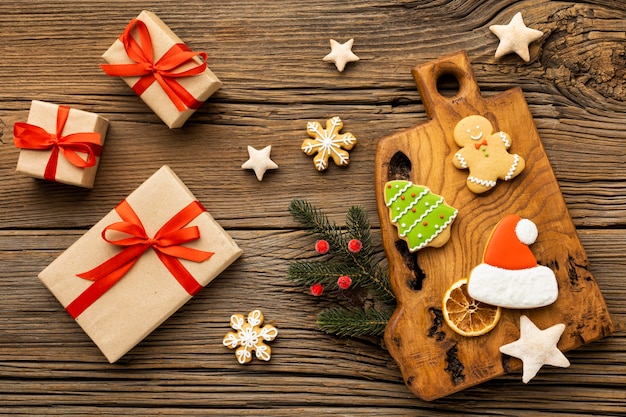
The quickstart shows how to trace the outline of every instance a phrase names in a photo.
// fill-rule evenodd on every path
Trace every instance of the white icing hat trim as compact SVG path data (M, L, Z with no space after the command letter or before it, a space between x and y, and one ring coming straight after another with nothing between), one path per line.
M472 298L485 303L505 308L518 309L537 308L552 304L558 298L558 285L553 271L545 266L538 265L529 269L515 270L503 269L483 263L475 267L470 274L468 285L468 293Z
M521 219L517 224L515 228L515 232L519 240L523 243L527 245L533 244L536 240L538 236L538 231L537 227L531 220L527 219Z

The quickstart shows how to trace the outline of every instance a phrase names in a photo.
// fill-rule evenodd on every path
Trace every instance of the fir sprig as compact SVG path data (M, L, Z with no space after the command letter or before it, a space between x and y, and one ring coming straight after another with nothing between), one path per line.
M331 259L308 261L296 261L289 266L288 277L297 284L309 286L319 284L329 287L337 285L338 278L345 275L350 277L353 287L361 288L375 299L372 307L338 307L325 310L318 317L318 326L324 331L341 336L382 336L387 322L395 305L395 298L390 286L386 269L373 259L372 237L369 219L366 210L359 206L353 206L347 211L345 231L330 221L325 214L305 200L294 199L288 209L295 219L309 229L317 238L325 240L329 243ZM349 242L356 238L362 245L359 251L350 250Z
M369 258L371 254L371 239L370 224L369 219L365 210L358 206L352 206L348 211L346 218L346 224L347 232L352 238L361 240L363 248L359 253L360 256L364 261L369 263L370 259Z
M360 281L361 270L354 268L351 269L340 263L325 261L297 261L288 266L288 277L297 284L308 286L318 283L325 285L333 285L341 275L346 275L350 276L352 280L356 282Z
M374 308L363 309L361 308L354 308L337 307L324 310L318 316L317 323L322 331L340 336L351 336L353 337L362 336L383 337L387 323L390 319L391 313L391 309L378 310Z
M343 252L345 249L345 243L341 231L335 224L330 222L326 216L307 201L299 199L293 199L289 207L289 210L295 220L309 228L314 234L319 235L329 242L331 251L336 252Z
M289 211L297 221L301 223L319 237L329 242L331 252L340 258L349 270L358 269L359 273L351 277L358 285L372 289L381 301L388 303L393 302L395 298L386 275L380 268L376 268L372 259L371 234L370 225L366 210L359 206L352 206L348 211L346 219L346 234L336 224L329 221L326 215L307 201L298 199L293 199L289 207ZM359 252L353 253L348 250L348 243L350 239L359 239L363 246Z

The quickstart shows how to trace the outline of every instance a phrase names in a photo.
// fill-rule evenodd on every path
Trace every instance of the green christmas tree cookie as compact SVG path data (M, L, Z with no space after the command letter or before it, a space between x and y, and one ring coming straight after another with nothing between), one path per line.
M449 227L456 217L458 210L446 204L443 197L432 193L427 187L416 185L409 181L397 180L385 183L385 203L389 208L391 221L398 229L399 237L406 241L411 252L421 249L426 246L439 247L443 246L450 238L450 232Z

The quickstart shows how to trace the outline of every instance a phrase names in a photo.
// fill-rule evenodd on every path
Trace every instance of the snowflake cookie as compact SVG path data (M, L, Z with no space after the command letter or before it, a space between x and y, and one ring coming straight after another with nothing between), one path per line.
M235 353L239 363L244 364L250 362L252 358L251 352L255 351L257 359L269 361L271 357L271 348L262 341L271 341L275 339L278 333L277 329L270 325L263 326L264 318L260 310L255 310L249 313L246 324L243 314L232 314L230 321L230 326L238 332L228 332L223 340L223 345L231 349L237 348Z
M338 132L342 129L343 123L340 118L336 116L326 121L326 129L323 129L319 122L307 122L307 133L313 139L305 139L300 148L309 156L317 153L313 160L315 166L318 171L324 171L328 166L328 160L331 156L337 166L345 166L349 164L349 155L347 151L352 149L358 140L350 133L339 134Z

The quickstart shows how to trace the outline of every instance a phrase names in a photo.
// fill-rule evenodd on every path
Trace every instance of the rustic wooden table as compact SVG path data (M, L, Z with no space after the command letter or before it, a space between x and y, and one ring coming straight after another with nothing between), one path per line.
M624 415L626 411L626 208L626 4L620 0L559 1L314 1L76 1L4 1L0 3L0 180L0 413L7 415L263 415L463 415ZM398 367L378 340L342 339L318 331L315 322L316 313L335 302L330 298L314 298L285 278L288 264L294 260L311 258L313 238L294 221L286 209L294 196L308 199L341 225L350 205L363 205L370 214L377 249L382 253L373 184L374 158L378 139L428 120L411 74L411 67L462 49L467 51L484 96L521 86L617 330L611 337L567 353L572 365L566 369L546 367L526 386L516 373L430 403L417 399L404 386ZM244 255L211 284L116 364L111 365L36 277L38 273L123 198L163 164L171 166L244 251ZM210 67L225 84L180 130L169 130L120 80L102 74L100 56L142 8L154 11L193 49L208 51ZM86 190L14 174L18 151L12 144L12 124L26 119L33 98L100 113L111 122L94 189ZM337 115L345 121L345 129L359 138L349 168L332 167L320 174L300 149L308 119L322 121ZM262 308L267 321L279 329L271 361L238 365L232 352L221 345L231 313L246 313L255 308ZM487 30L490 24L505 24L520 10L528 26L544 31L544 37L531 45L529 64L514 55L494 59L498 39ZM247 159L248 144L258 149L270 145L278 170L268 171L262 183L240 165ZM329 38L343 42L354 37L354 51L361 59L341 73L321 59L329 52Z

